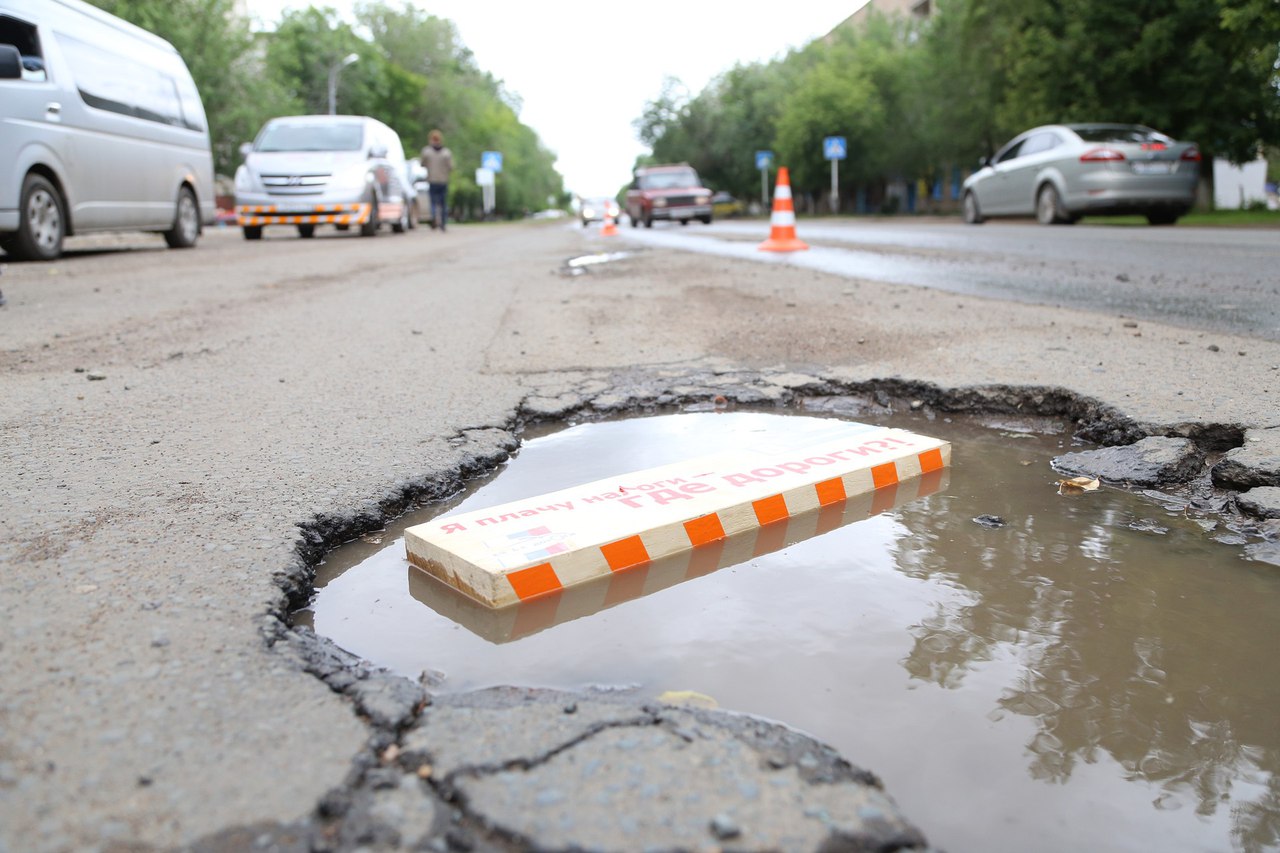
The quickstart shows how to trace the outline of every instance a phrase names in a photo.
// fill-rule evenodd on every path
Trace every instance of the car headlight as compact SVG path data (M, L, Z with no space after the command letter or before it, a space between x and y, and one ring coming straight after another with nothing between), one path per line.
M234 187L236 192L252 192L258 189L255 177L251 170L245 165L240 165L236 171L234 181Z
M701 196L697 196L694 203L701 205L709 203L710 199L708 196L703 195Z
M662 208L667 206L667 200L664 198L655 198L652 205L656 208Z

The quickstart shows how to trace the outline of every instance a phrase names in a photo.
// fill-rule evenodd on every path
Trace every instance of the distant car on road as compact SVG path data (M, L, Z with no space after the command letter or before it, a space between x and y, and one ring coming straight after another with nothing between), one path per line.
M616 200L611 198L583 199L580 211L580 217L584 228L593 221L603 221L606 216L612 218L616 223L620 216L620 208Z
M709 225L712 220L711 190L704 186L695 169L686 163L642 167L635 170L633 182L626 194L626 206L633 228L642 223L649 229L655 220L679 221L683 226L695 218Z
M1194 204L1201 154L1195 143L1177 141L1141 124L1097 124L1044 125L1027 131L1014 138L990 158L982 158L979 169L964 182L962 203L965 222L976 225L988 217L1034 215L1041 224L1070 224L1087 215L1143 214L1152 225L1169 225L1188 212Z
M393 129L378 120L363 116L308 115L274 118L266 123L253 143L241 147L246 159L235 174L236 212L246 240L260 240L265 225L294 225L303 239L313 237L318 224L332 224L341 230L358 225L362 236L373 236L382 224L390 224L393 231L402 232L410 227L411 205L414 193L399 136Z
M714 216L727 218L739 215L744 211L744 204L726 191L720 191L712 195L711 200Z

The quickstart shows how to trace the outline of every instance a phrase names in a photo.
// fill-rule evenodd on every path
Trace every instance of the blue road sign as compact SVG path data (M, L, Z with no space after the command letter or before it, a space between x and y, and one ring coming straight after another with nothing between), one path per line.
M755 152L755 160L756 168L762 170L770 168L773 160L773 151L763 150Z
M830 160L841 160L846 159L847 153L846 137L837 137L833 136L824 138L823 145L824 158Z
M483 151L481 157L481 168L488 169L496 173L501 172L503 167L503 156L500 152L492 151Z

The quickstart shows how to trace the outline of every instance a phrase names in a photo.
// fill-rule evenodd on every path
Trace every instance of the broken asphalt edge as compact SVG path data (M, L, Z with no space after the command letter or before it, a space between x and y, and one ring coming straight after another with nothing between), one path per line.
M1073 424L1075 437L1104 446L1128 445L1156 435L1189 439L1202 454L1219 454L1241 446L1247 429L1273 428L1280 424L1233 424L1209 422L1141 423L1116 408L1060 387L1017 387L998 385L950 388L897 378L847 382L815 370L804 374L741 370L692 370L678 377L637 369L582 383L582 389L547 397L531 391L505 424L464 429L449 440L460 456L454 466L393 487L384 495L349 511L329 510L300 523L294 562L276 575L281 594L268 605L259 625L266 645L347 698L371 731L364 749L354 757L347 775L316 806L312 814L294 823L230 828L193 844L189 849L203 851L231 850L247 838L269 839L282 849L322 850L411 841L371 816L371 792L389 785L387 774L404 773L426 788L437 808L431 829L416 845L429 849L542 849L538 841L487 819L458 788L462 776L531 767L614 726L669 724L672 710L648 701L614 721L598 724L541 756L513 758L496 765L460 768L440 778L431 778L428 753L398 753L404 736L428 715L433 698L425 685L383 670L345 651L309 629L289 627L289 612L306 604L313 591L316 567L329 550L362 534L376 531L407 511L454 496L471 480L491 473L518 448L520 432L535 424L573 423L619 417L733 408L760 411L792 409L810 399L833 397L863 398L874 411L929 410L939 414L1002 415L1061 418ZM796 734L834 756L832 766L879 789L880 783L872 773L854 767L828 747ZM594 703L619 701L601 694L525 691L555 701ZM925 838L912 828L878 849L927 849ZM696 711L709 724L724 725L741 716L750 725L760 721L723 711ZM852 849L833 833L822 849ZM1227 500L1224 510L1240 513L1235 501Z

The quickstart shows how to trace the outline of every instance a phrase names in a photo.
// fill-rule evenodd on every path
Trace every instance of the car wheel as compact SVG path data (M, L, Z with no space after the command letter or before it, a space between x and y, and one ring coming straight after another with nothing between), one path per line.
M699 219L703 224L710 225L712 222L712 218L711 214L706 216L700 216Z
M243 233L245 240L261 240L263 233L263 226L243 226Z
M982 223L984 219L981 213L975 194L971 191L967 191L964 196L962 204L964 221L969 224L977 225Z
M1146 214L1146 218L1151 226L1166 226L1175 224L1179 216L1176 212L1168 211L1153 211Z
M18 232L6 242L6 249L16 258L34 260L52 260L60 256L65 235L65 223L63 202L57 190L49 180L38 174L29 174L24 181L20 201Z
M299 224L297 227L298 233L300 238L307 239L314 238L316 231L316 226L313 224Z
M194 194L189 187L184 186L179 191L172 228L164 233L166 244L171 248L190 248L195 246L200 233L200 223L198 207Z
M638 228L640 223L640 219L638 215L628 213L628 217L632 228Z
M409 215L408 224L408 228L412 230L416 229L419 221L419 209L418 202L415 200L412 204Z
M1044 225L1065 224L1072 220L1063 208L1060 197L1055 187L1051 184L1045 184L1037 194L1036 217L1040 224Z
M652 228L654 220L653 219L652 214L647 214L644 218L644 224L646 228Z
M371 193L369 199L370 211L370 215L367 221L360 226L360 236L365 237L372 237L376 235L379 226L378 213L378 201L376 193Z

